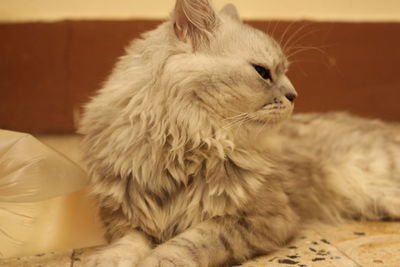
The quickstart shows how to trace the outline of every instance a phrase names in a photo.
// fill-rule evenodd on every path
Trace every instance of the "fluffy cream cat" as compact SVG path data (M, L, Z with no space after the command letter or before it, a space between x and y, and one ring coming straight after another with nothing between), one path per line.
M85 136L83 143L84 153L110 244L88 259L86 266L226 266L277 249L295 235L300 225L309 220L337 221L343 218L358 218L375 219L400 218L400 135L380 121L370 121L343 114L314 114L290 116L296 92L286 75L288 63L279 45L268 35L241 22L235 8L230 4L217 14L207 0L178 0L171 19L132 43L101 90L86 107L80 130Z

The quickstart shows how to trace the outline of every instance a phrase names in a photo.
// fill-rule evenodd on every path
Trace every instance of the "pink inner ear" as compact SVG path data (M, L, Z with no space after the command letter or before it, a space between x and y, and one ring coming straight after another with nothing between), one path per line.
M214 11L208 0L177 0L175 7L174 14L174 30L177 37L181 41L185 42L189 39L195 49L203 43L208 43L210 35L212 34L216 25L217 17Z
M187 41L184 34L183 33L181 28L180 30L180 27L176 24L178 23L174 22L174 26L173 24L175 34L180 41L185 42Z

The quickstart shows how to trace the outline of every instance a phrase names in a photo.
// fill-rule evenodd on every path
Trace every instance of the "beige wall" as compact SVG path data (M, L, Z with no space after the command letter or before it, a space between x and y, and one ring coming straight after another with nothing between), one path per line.
M167 17L173 5L174 0L0 0L0 21L50 21L66 19L116 19L139 18L163 18ZM238 7L241 13L242 17L249 19L306 19L321 20L352 21L400 21L400 0L229 0L214 0L215 6L218 8L222 7L225 3L232 2Z

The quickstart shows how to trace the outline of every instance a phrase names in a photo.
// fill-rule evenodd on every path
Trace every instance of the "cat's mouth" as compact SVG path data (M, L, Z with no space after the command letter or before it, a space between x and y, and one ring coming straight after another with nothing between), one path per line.
M252 118L256 121L262 123L267 123L272 125L281 122L286 119L291 115L293 109L293 105L287 105L284 103L273 103L269 102L264 104L257 110L257 111L252 114Z
M286 106L284 104L280 103L271 103L269 102L265 104L259 109L276 110L281 110L286 109Z

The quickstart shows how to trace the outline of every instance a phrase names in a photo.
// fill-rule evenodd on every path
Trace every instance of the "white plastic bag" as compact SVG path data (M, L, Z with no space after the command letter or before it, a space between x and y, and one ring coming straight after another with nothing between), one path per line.
M87 177L85 172L77 165L64 156L43 144L29 134L0 130L0 257L8 257L30 255L37 253L55 251L97 245L103 243L101 226L96 216L97 212L92 200L86 194Z

